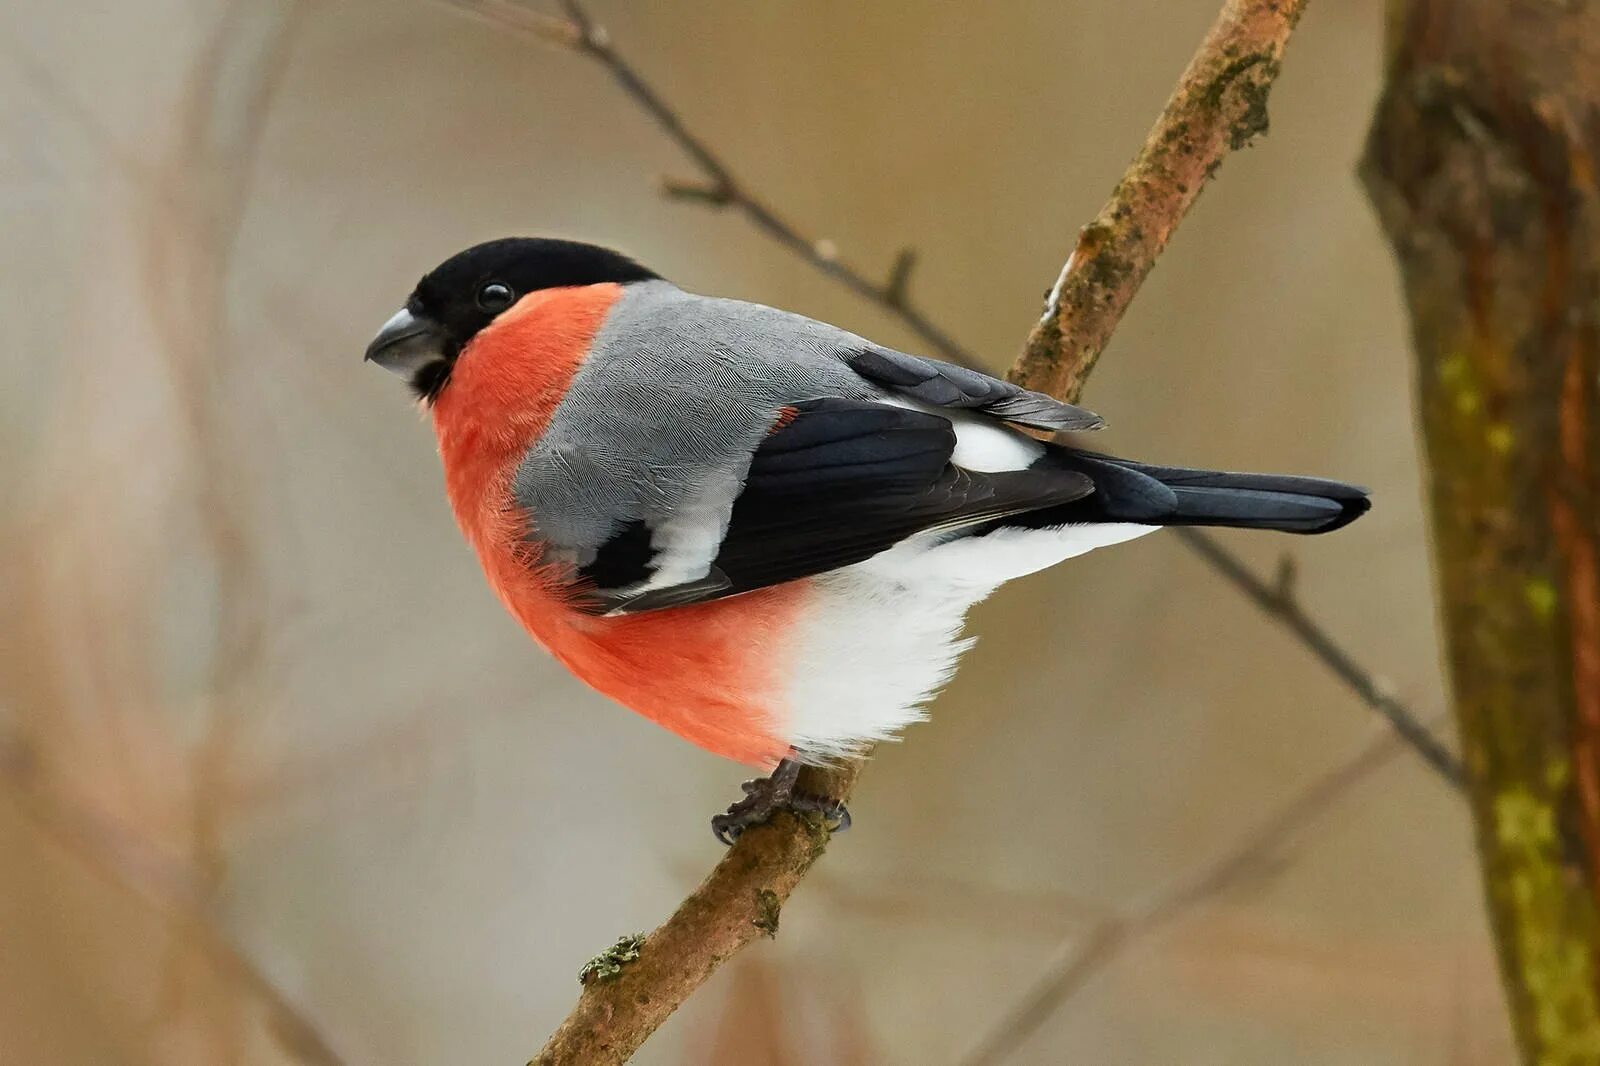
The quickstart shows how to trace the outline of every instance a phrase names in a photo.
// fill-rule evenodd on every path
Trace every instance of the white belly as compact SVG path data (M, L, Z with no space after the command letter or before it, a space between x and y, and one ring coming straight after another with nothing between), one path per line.
M915 538L862 563L813 578L814 607L807 611L792 655L784 735L805 758L816 761L856 753L873 742L893 739L904 727L925 717L924 706L947 681L972 640L960 636L966 612L1001 584L1101 546L1119 543L1151 532L1158 527L1128 524L1002 530L980 537L943 542L933 538Z

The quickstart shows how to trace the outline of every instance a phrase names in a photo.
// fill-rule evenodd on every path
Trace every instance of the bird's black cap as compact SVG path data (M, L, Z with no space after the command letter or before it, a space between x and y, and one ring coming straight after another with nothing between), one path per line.
M549 238L510 237L478 244L447 259L421 278L402 310L384 328L367 349L367 358L406 376L420 397L430 401L440 393L463 346L526 293L547 289L615 282L623 284L656 279L660 276L621 253L597 245Z

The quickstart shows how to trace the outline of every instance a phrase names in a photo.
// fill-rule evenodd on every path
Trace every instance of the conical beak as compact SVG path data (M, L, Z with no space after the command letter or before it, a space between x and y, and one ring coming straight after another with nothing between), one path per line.
M425 317L414 315L407 309L402 309L387 321L366 349L365 358L409 380L422 368L430 363L446 359L444 334L438 324Z

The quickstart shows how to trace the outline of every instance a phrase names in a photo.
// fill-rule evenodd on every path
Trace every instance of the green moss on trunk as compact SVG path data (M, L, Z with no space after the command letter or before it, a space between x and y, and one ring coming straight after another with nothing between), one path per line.
M1590 711L1600 639L1590 606L1600 601L1591 560L1600 537L1600 435L1600 196L1594 181L1600 166L1591 132L1600 102L1600 9L1545 0L1400 0L1391 10L1390 77L1370 138L1362 172L1398 255L1412 320L1420 420L1427 454L1436 567L1455 705L1470 783L1486 892L1515 1029L1526 1061L1547 1066L1600 1062L1600 913L1596 906L1600 848L1600 723Z

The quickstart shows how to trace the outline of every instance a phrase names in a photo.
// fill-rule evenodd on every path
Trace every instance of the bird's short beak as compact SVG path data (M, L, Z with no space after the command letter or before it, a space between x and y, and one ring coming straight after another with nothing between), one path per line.
M403 377L411 378L422 368L430 363L446 359L444 334L438 324L427 318L414 315L408 310L402 309L387 321L366 349L365 358Z

